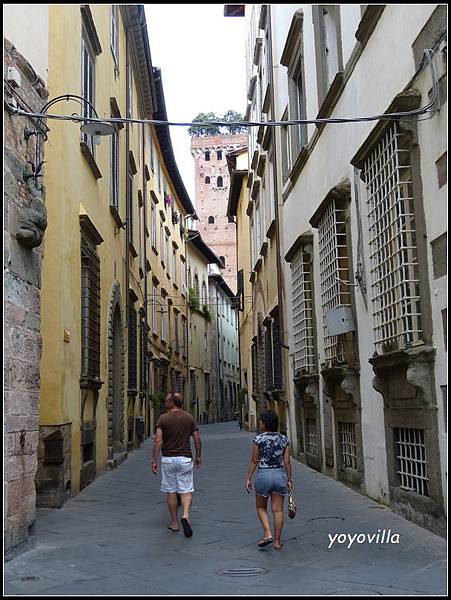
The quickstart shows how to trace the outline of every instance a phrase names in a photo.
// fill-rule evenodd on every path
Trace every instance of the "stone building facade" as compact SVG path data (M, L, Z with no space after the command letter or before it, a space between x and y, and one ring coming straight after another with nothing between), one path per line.
M40 299L43 238L47 223L43 189L40 177L30 177L43 159L43 152L36 154L36 137L24 137L24 128L34 126L34 122L16 117L8 107L25 107L32 111L39 111L47 99L46 73L36 73L35 56L23 56L20 52L27 48L19 31L9 28L5 31L12 39L4 38L4 99L7 106L4 110L4 294L4 347L5 351L4 374L4 473L5 479L4 502L4 548L7 556L17 547L27 542L34 524L36 502L35 479L38 460L41 337L40 330ZM25 31L30 16L22 15Z
M236 227L233 219L229 219L226 215L230 181L230 176L227 165L226 157L228 153L247 145L247 134L223 135L200 137L193 137L191 143L191 150L195 163L195 194L196 210L199 220L197 227L206 243L219 258L223 257L225 265L223 272L224 279L232 291L237 292Z
M303 123L272 129L265 127L249 135L250 175L276 159L274 193L277 199L283 263L284 315L292 394L287 396L292 449L302 461L388 506L418 524L442 535L446 530L447 430L446 340L447 229L445 221L447 184L446 161L447 8L443 5L244 5L247 28L248 114L251 121L286 121L381 116L356 123ZM265 220L260 200L260 216L256 205L263 183L253 193L254 181L250 186L255 222ZM257 354L265 332L258 318ZM390 77L379 67L390 64ZM382 115L400 113L389 120Z

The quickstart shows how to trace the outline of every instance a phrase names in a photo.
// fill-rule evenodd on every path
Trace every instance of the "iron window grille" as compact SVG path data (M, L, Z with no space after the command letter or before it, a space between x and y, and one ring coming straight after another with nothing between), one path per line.
M137 312L133 305L133 301L130 296L129 315L128 346L128 388L132 390L137 390Z
M295 373L311 373L315 371L315 363L316 357L314 337L313 302L312 277L313 279L312 267L312 263L309 255L302 248L298 250L291 263L292 296L293 310L294 357L294 369Z
M179 336L179 317L178 313L174 311L174 326L175 346L175 351L178 352L180 351Z
M415 223L410 141L409 134L402 132L397 123L393 123L364 164L364 173L368 196L369 238L372 282L372 297L375 344L377 351L386 352L402 349L422 342L422 331L418 265L417 238Z
M325 361L328 366L348 362L351 352L347 345L347 341L352 339L352 333L333 336L329 334L325 315L330 311L339 307L350 306L350 287L344 282L349 282L349 270L348 251L346 231L346 214L343 205L343 201L333 198L329 203L321 216L318 226L321 288L321 298L323 317L323 328L325 355Z
M339 425L339 431L341 454L341 466L347 468L357 469L357 450L355 424L354 423L340 422Z
M273 354L273 367L274 389L279 390L283 389L282 364L282 356L281 335L279 317L278 311L273 315L272 330Z
M429 489L427 467L426 451L424 439L424 430L420 429L400 428L395 428L394 433L396 449L396 471L398 475L401 488L409 491L413 491L424 496L429 496Z
M100 260L95 246L87 236L82 233L81 238L81 369L83 378L92 379L100 379L100 326L101 322L100 309Z
M314 456L318 456L318 443L317 426L316 419L306 419L307 441L307 450L310 455Z
M267 390L272 390L274 385L273 366L273 354L272 331L272 323L268 323L265 330L265 340L266 362L265 366L266 378L266 384Z

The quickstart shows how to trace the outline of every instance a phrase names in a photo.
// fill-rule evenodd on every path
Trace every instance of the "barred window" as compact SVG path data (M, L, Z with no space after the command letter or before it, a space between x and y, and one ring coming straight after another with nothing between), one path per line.
M277 311L273 316L272 331L273 355L273 369L274 389L280 390L283 388L282 357L281 335L280 328L279 315Z
M357 450L356 439L355 424L353 423L339 422L339 431L341 455L341 465L344 467L349 467L353 469L357 469Z
M174 327L175 347L175 352L179 352L180 348L179 341L179 317L178 312L174 311Z
M196 375L194 371L191 371L190 384L190 398L191 404L195 404L196 402L197 396L196 379Z
M372 283L372 300L376 351L388 352L402 349L422 341L422 331L418 265L417 236L415 224L410 138L407 133L402 132L398 124L394 122L365 163L364 172L368 196L369 235Z
M145 318L145 311L141 308L139 312L140 320L140 388L141 392L144 392L146 387L146 366L147 344L147 330Z
M130 294L129 305L129 319L128 342L128 388L131 390L137 390L137 312L134 306L132 298Z
M273 364L273 351L272 328L272 323L268 323L266 327L265 334L265 342L266 362L265 366L266 378L266 390L272 390L274 385Z
M302 246L294 257L291 263L292 296L293 306L294 353L294 368L295 372L310 373L315 371L316 354L314 340L313 300L312 289L312 277L313 279L311 255L306 253Z
M349 274L348 251L346 233L346 219L343 201L333 198L329 203L321 216L318 225L321 290L321 299L323 315L323 329L326 363L331 365L337 362L347 362L349 357L346 346L346 338L352 334L344 334L337 336L330 335L327 327L326 314L339 307L350 306L350 288L348 284Z
M257 344L253 341L251 348L252 373L252 388L253 394L258 394L258 376L257 353Z
M82 377L90 379L96 379L100 378L100 325L101 321L100 312L100 261L95 245L87 235L82 232L81 235L81 369Z
M317 456L318 454L318 443L317 426L316 419L310 419L306 419L307 443L307 451L310 455Z
M429 497L426 451L424 439L424 430L420 429L398 428L394 428L394 436L396 448L396 469L400 482L400 487L406 490L416 492L421 495Z

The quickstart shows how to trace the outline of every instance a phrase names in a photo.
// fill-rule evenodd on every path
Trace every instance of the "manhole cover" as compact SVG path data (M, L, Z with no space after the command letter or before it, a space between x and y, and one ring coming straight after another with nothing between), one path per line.
M40 576L24 576L19 579L22 581L33 581L41 579L38 577Z
M309 519L309 521L313 521L327 519L334 519L345 520L345 518L338 516L320 516L322 517L318 517Z
M330 592L325 595L360 595L358 596L367 595L383 595L382 593L374 590L363 589L357 588L349 588L345 589L341 589L334 592Z
M224 576L233 577L250 577L265 574L270 571L264 568L256 567L238 567L240 568L224 569L216 572L216 574Z

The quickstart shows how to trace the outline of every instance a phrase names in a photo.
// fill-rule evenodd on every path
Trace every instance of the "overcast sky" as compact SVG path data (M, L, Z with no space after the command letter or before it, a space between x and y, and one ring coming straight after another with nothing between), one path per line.
M221 115L231 108L244 115L246 103L244 18L223 16L224 4L165 4L144 4L145 8L153 66L161 68L168 120L190 122L199 112L213 112ZM171 138L178 167L190 197L194 204L194 161L190 152L190 138L187 127L170 127Z

